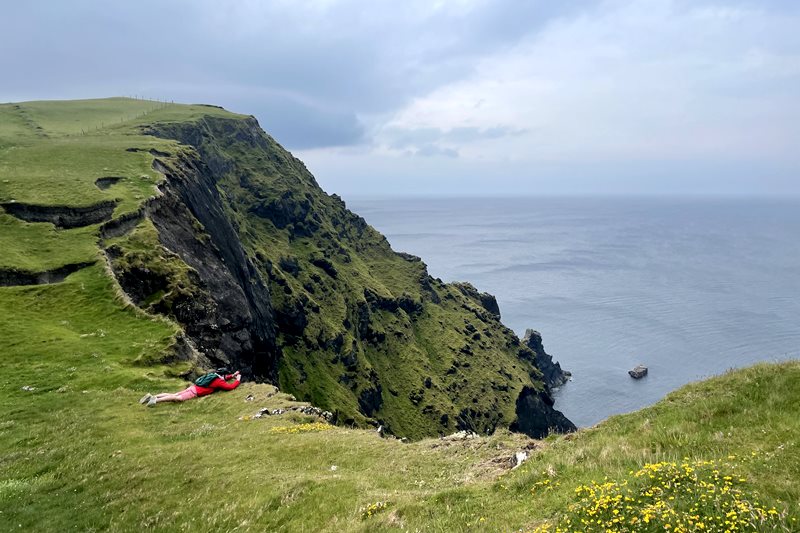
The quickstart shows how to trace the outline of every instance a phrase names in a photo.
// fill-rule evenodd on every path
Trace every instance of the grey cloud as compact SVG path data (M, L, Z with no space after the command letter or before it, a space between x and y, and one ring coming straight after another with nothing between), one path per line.
M364 136L364 129L353 113L319 109L283 98L277 97L253 103L249 112L258 116L262 126L283 143L293 148L304 149L323 147L352 145L361 142Z
M488 139L497 139L505 137L513 137L526 134L529 130L522 128L514 128L506 126L497 126L489 128L482 129L471 127L461 127L450 130L444 135L445 139L455 142L471 142Z
M73 2L17 2L4 8L4 30L0 35L0 48L10 52L0 56L0 70L16 74L5 78L0 91L0 100L16 98L55 98L120 94L141 94L180 101L190 100L199 92L224 95L227 87L253 88L252 92L224 98L238 107L264 93L293 95L280 98L269 96L249 112L265 112L264 124L274 123L276 138L293 148L350 144L363 138L356 116L391 113L412 99L471 73L477 58L513 44L542 28L549 20L595 2L587 0L563 2L501 0L480 2L468 10L437 8L422 0L404 3L343 1L323 7L291 2L227 3L208 0L144 1L133 3L111 3L99 0L77 0Z
M429 157L440 157L457 158L459 155L456 149L440 147L432 144L427 145L424 145L414 151L409 152L414 156Z
M778 11L782 11L791 13L800 11L800 4L794 0L725 0L724 4L717 0L678 0L677 2L681 7L692 9L700 6L717 7L715 8L734 6L742 7L760 10L764 9Z
M736 162L747 155L760 164L773 153L752 144L788 146L777 151L776 168L751 166L752 184L762 175L782 177L772 190L797 190L797 160L786 157L796 136L798 21L799 1L790 0L475 0L471 3L363 1L292 2L288 0L234 2L195 0L112 2L97 0L7 0L3 6L0 40L0 101L137 94L180 101L215 103L238 112L255 114L267 130L291 149L309 149L303 158L324 161L320 174L354 181L353 192L376 187L406 189L417 175L420 190L448 190L472 174L472 190L494 190L494 182L504 181L512 191L545 172L541 160L530 161L523 130L504 126L447 129L448 123L493 124L501 120L487 111L495 85L473 96L483 120L469 121L426 120L445 129L380 127L411 102L432 97L440 89L486 75L480 70L522 50L535 50L503 72L509 81L525 75L556 82L556 95L533 94L524 102L507 98L515 124L534 125L558 158L565 148L578 147L540 182L581 192L591 176L597 191L656 190L640 178L652 174L652 154L667 158L685 152L694 138L715 140L710 149L727 140L742 150L714 151L708 160L725 156ZM711 24L682 31L689 15L703 9L724 11L732 7L753 10L718 34ZM664 183L678 183L676 176L710 175L708 191L732 174L729 168L691 161L660 176ZM645 12L658 11L649 24L675 23L667 32L619 18L631 6ZM666 132L643 154L615 149L658 128ZM581 58L591 56L600 43L619 56L592 72ZM746 54L763 54L764 63L751 71L736 71ZM624 184L615 177L629 154L648 161L628 170ZM589 152L608 164L574 168L574 161L590 161ZM516 169L506 157L516 148L523 155ZM484 141L488 158L469 159ZM360 145L352 150L312 150L319 147ZM388 147L392 153L377 158L375 146ZM663 92L646 93L661 79ZM375 180L375 176L397 175L397 180ZM481 181L491 173L492 184ZM650 32L663 38L647 39ZM703 146L688 151L700 154Z
M381 134L387 141L388 146L395 149L403 149L423 145L462 144L506 137L511 137L525 134L528 130L499 125L491 128L459 127L447 130L436 128L401 128L393 127L384 129Z

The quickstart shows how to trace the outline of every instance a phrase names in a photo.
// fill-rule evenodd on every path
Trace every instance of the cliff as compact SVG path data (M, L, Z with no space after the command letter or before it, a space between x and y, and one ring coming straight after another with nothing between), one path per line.
M501 322L497 300L466 283L447 284L430 276L420 258L394 252L387 241L362 218L349 211L340 197L326 194L303 164L262 131L255 119L201 106L169 106L165 111L142 117L113 138L128 157L146 157L157 176L157 193L146 200L139 194L124 213L125 197L118 197L131 180L109 165L93 184L108 207L99 218L81 220L80 210L70 206L69 228L99 224L100 247L127 299L147 313L161 315L178 324L182 332L161 362L194 361L195 367L225 364L241 368L249 379L278 384L281 389L334 413L339 424L381 425L390 433L417 439L465 429L486 433L512 426L534 437L575 427L552 408L552 398L531 351ZM6 209L8 215L51 212L40 208Z

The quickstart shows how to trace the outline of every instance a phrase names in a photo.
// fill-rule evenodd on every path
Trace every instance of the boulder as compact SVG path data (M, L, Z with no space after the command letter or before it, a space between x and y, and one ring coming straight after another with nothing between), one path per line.
M648 368L645 366L640 364L628 371L630 376L635 379L640 379L644 377L648 374Z

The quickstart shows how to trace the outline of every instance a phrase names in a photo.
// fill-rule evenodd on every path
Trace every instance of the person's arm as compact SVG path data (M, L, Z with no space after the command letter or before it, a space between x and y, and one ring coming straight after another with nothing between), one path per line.
M226 376L225 375L225 380L218 378L213 381L211 385L214 389L225 390L232 390L239 386L241 378L240 374L238 373ZM231 377L237 378L231 383L227 383L229 382L225 381Z

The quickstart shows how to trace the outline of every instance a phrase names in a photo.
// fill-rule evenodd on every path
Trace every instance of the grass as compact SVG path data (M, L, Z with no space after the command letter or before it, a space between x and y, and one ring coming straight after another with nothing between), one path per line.
M13 201L46 205L85 206L109 199L120 201L115 216L131 211L155 193L154 185L162 178L152 168L153 156L147 152L153 150L169 153L176 151L176 143L141 134L141 127L152 123L193 120L205 115L233 117L239 116L214 107L171 104L125 98L55 102L30 102L0 105L0 202ZM96 179L109 176L122 177L121 181L107 190L100 190L95 185ZM129 152L130 147L141 151Z
M70 264L94 261L97 257L97 251L95 228L90 227L65 230L58 230L50 223L27 223L6 214L0 212L0 250L4 251L0 259L0 268L13 269L30 272L39 272L59 267L65 264Z
M159 102L118 97L114 98L83 100L59 101L33 101L13 105L31 128L41 128L42 134L49 136L77 135L102 129L133 120L141 116L160 109L163 105Z
M536 532L567 531L578 528L588 531L674 531L678 533L690 531L712 531L788 529L786 509L779 510L774 506L764 506L756 499L758 494L748 494L747 480L739 471L743 463L758 458L757 452L751 452L751 456L740 458L730 454L726 460L690 460L687 456L681 463L664 461L645 465L622 481L593 482L575 489L577 502L568 506L568 512L557 526L547 522L536 528ZM549 478L536 483L531 492L551 487Z
M373 430L329 426L308 415L252 416L263 408L285 408L299 403L270 385L246 383L234 391L149 409L136 402L146 392L175 391L187 385L179 376L191 362L167 363L178 328L168 317L150 315L126 303L100 260L57 284L0 289L0 529L32 531L183 531L542 531L591 528L646 530L709 530L720 523L732 530L796 530L800 507L800 362L758 365L682 388L651 407L569 435L537 441L499 429L493 436L457 441L425 438L424 427L440 412L464 405L503 413L510 400L491 387L501 371L521 379L525 369L504 358L510 337L497 322L479 320L472 303L451 286L434 285L441 304L426 300L418 280L424 267L394 256L383 238L317 189L312 177L284 150L254 153L234 143L224 149L238 158L237 177L228 174L220 182L247 249L265 270L269 261L276 307L304 297L323 311L310 317L302 342L285 345L280 381L323 406L353 404L353 391L338 380L343 368L332 350L308 344L343 332L344 344L355 347L362 379L373 370L383 376L385 407L379 416L421 440L411 443L379 438ZM175 151L175 143L141 135L140 125L236 116L214 108L114 99L102 102L0 104L0 199L77 206L112 198L120 201L116 215L137 208L156 189L150 153L125 151L126 147ZM36 271L98 257L97 226L64 230L0 214L0 267ZM106 244L120 247L119 266L155 266L171 277L172 290L185 290L189 274L173 255L156 253L155 227L147 219L129 234ZM384 345L354 344L356 335L342 325L366 287L385 298L407 297L423 305L415 321L404 312L372 311L372 326L388 336ZM255 196L261 201L289 191L314 203L320 229L312 237L247 214ZM458 354L469 322L481 336L468 359ZM94 180L107 175L125 178L105 191L97 188ZM531 458L516 470L508 469L513 454L526 449ZM312 262L321 255L329 258L338 273L335 278ZM281 269L281 257L295 257L302 268L295 274ZM698 507L692 494L704 488L709 504Z
M104 200L115 200L119 202L115 215L135 210L143 201L155 194L155 185L162 177L151 168L153 156L146 152L128 152L127 148L162 149L171 149L170 143L154 142L141 136L94 134L85 136L45 139L29 145L18 145L0 152L0 202L12 201L42 205L55 205L72 207L93 205ZM115 185L106 190L99 189L95 184L96 179L110 176L124 178Z
M384 461L389 468L369 490L376 493L413 489L405 471L440 472L445 465L459 472L471 461L468 455L455 460L436 450L417 455L414 448L404 448L399 442L380 440L372 433L309 423L308 417L238 420L265 405L277 407L292 403L268 385L247 384L236 391L181 405L165 405L149 410L135 403L144 391L181 389L181 380L164 378L165 367L136 367L133 357L164 352L175 330L160 320L143 320L139 313L120 304L100 267L74 274L64 283L50 286L4 289L0 314L4 328L2 369L4 394L0 406L4 414L0 429L0 508L4 522L35 530L172 528L193 523L227 529L252 519L253 523L302 525L283 508L285 503L306 504L320 491L332 497L337 486L355 498L366 485L365 471ZM321 515L332 520L331 512L351 512L342 500ZM309 530L320 517L311 513L305 519ZM220 490L231 495L230 501L218 502ZM257 398L245 403L248 394Z
M781 514L779 524L793 525L798 514L800 451L798 445L800 362L755 366L683 388L649 409L614 418L575 435L536 441L506 433L460 442L425 440L411 444L376 437L375 432L322 425L311 417L290 415L247 419L262 407L284 407L294 402L268 385L246 383L237 390L186 403L144 408L136 402L145 391L181 389L181 380L165 378L159 368L132 367L120 341L131 336L150 339L138 349L157 352L167 344L171 331L160 322L140 322L133 311L110 308L108 318L94 317L88 322L56 304L81 300L76 293L109 290L99 272L74 274L64 285L40 288L43 304L16 317L14 303L5 298L2 318L21 328L32 319L50 322L42 310L50 309L65 321L51 333L62 342L45 339L33 344L24 328L3 344L10 347L2 362L4 394L0 400L0 509L4 522L29 531L179 529L269 531L511 531L548 527L582 513L584 487L636 478L629 473L662 462L728 461L734 455L736 482L741 498ZM510 472L498 463L525 446L535 446L530 461ZM701 509L701 516L712 517L715 513ZM71 348L62 353L65 340Z
M139 134L137 119L167 112L153 102L120 98L65 102L33 102L0 105L0 202L17 202L49 206L82 207L110 200L118 202L114 216L134 211L147 199L156 194L155 184L163 177L152 169L153 157L148 151L152 149L167 151L175 149L174 143ZM27 223L0 212L0 247L4 252L0 258L0 268L38 272L73 263L91 261L97 258L98 225L61 231L47 223ZM108 189L101 189L95 185L96 179L105 177L122 178ZM131 147L141 151L128 151Z

